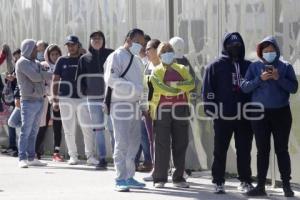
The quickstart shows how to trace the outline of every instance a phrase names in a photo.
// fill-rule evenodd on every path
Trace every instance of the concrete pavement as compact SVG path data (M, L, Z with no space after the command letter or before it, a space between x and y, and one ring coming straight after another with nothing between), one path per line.
M231 179L226 182L227 195L217 195L212 193L213 189L211 182L210 172L195 172L188 180L192 187L188 189L179 189L172 187L171 183L167 184L165 189L157 189L152 186L152 183L147 183L147 188L142 190L132 190L127 193L114 192L114 178L115 172L112 166L106 171L95 171L93 167L86 166L84 160L80 165L70 166L65 162L61 163L56 163L48 160L48 167L31 167L27 169L19 169L17 166L17 158L7 157L0 154L0 200L135 200L170 200L188 200L196 199L211 200L228 200L251 199L244 196L235 189L239 183L236 179ZM274 189L268 188L268 197L257 199L285 199L281 189ZM141 181L144 176L148 175L144 173L137 173L136 178ZM300 193L298 189L294 198L289 199L300 199Z

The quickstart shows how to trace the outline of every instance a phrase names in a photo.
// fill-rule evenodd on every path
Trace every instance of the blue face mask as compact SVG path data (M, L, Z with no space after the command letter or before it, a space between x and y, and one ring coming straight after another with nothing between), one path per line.
M38 52L37 55L37 60L42 61L44 61L44 52Z
M175 53L173 52L168 52L160 55L162 63L169 65L172 64L175 58Z
M263 53L263 56L264 60L268 62L268 63L272 63L275 59L277 57L277 53L275 52L269 52L267 53Z
M129 48L130 52L134 55L138 55L140 52L142 48L142 45L138 43L133 42L131 47Z

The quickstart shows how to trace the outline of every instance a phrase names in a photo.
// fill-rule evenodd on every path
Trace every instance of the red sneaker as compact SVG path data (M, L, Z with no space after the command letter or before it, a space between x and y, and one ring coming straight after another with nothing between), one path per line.
M54 153L52 157L52 160L56 162L63 162L63 157L58 153Z

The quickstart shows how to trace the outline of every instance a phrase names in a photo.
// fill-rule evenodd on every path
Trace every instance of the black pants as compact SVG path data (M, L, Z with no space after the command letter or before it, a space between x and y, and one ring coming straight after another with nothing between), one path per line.
M234 132L234 136L237 160L237 167L239 179L242 182L252 182L251 175L251 150L252 146L253 134L250 122L246 120L231 120L216 119L214 122L214 130L215 134L214 139L214 159L212 167L213 184L214 183L220 184L225 182L225 171L226 165L227 153L232 136Z
M62 125L60 111L53 111L53 117L54 115L53 124L54 139L54 152L58 153L59 151L55 149L55 147L60 147L61 143L62 135Z
M251 122L255 135L257 150L257 173L258 183L261 185L265 185L267 173L269 165L270 143L271 134L273 135L275 150L276 155L279 169L283 183L289 182L291 178L291 163L289 154L288 149L288 144L292 121L291 111L289 106L277 109L266 109L264 113L264 118L260 120L254 120ZM258 112L254 116L260 115Z
M170 157L171 149L172 149L173 160L175 171L172 178L173 182L180 182L184 180L183 176L185 168L185 157L186 151L188 144L188 120L182 120L174 119L171 111L164 111L161 115L161 119L154 120L154 146L155 144L154 169L153 176L154 182L167 182L168 178L168 173ZM189 106L176 106L174 112L177 117L189 117Z
M36 140L36 144L35 151L38 156L43 155L44 153L44 141L45 137L48 127L49 122L51 117L50 112L50 104L46 105L48 106L47 110L46 119L46 125L39 128L39 129Z

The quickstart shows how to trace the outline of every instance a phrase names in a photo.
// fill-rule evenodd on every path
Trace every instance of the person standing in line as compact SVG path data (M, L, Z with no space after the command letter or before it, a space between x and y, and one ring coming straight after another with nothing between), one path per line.
M136 166L136 171L143 172L149 172L152 170L153 166L151 155L150 141L149 140L146 124L146 117L148 108L144 106L141 106L142 111L141 130L141 144L136 156L135 160ZM140 57L143 63L143 70L145 70L149 64L150 63L146 54L146 46L147 44L151 39L149 35L145 35L145 43L142 49L139 54ZM140 159L142 152L143 154L144 160L142 164L140 166Z
M152 100L153 96L153 87L150 80L150 76L153 72L156 66L160 65L161 63L160 59L157 53L157 49L160 43L162 43L158 40L156 39L152 39L147 43L146 48L146 52L147 58L149 62L144 72L144 92L143 99L142 101L146 108L143 110L146 110L143 115L144 119L145 126L148 134L152 164L154 163L154 144L153 125L153 121L151 117L149 112L150 108L150 106L149 102ZM153 181L153 173L154 169L152 166L152 172L151 170L150 175L143 178L144 181Z
M163 188L168 180L168 173L171 150L172 148L173 161L175 168L175 170L172 176L173 186L181 188L187 188L190 186L183 177L185 168L185 156L188 143L188 118L190 117L189 96L189 92L195 87L193 79L188 70L185 66L175 63L175 55L174 50L169 43L161 43L159 46L157 51L162 63L154 69L150 79L153 86L153 96L150 102L150 115L153 120L154 140L155 145L154 168L153 177L154 187L159 188Z
M114 161L116 172L116 178L115 191L129 191L130 188L144 188L145 184L141 183L134 179L135 171L135 163L134 161L141 141L140 120L141 120L140 115L137 116L140 112L139 106L143 90L143 65L140 58L138 56L144 43L144 32L139 29L132 29L126 36L124 45L117 49L107 58L104 78L107 86L112 88L111 102L110 106L111 110L110 114L112 118L115 138ZM124 112L125 109L128 112Z
M89 120L89 114L88 109L86 103L86 98L80 98L77 92L77 87L76 74L80 57L81 56L79 44L80 44L78 37L73 35L69 35L66 39L65 44L68 50L68 55L60 57L56 63L53 77L52 86L52 99L54 112L60 110L62 123L65 135L66 142L68 149L68 153L70 157L68 164L70 165L74 165L78 164L78 154L75 137L76 133L77 124L79 124L82 130L85 148L85 152L87 159L87 165L97 165L99 162L95 159L94 155L95 143L95 136L86 125Z
M44 55L47 48L48 47L48 43L42 40L38 40L40 41L37 41L37 52L38 50L37 55L37 59L40 63L41 62L45 61L45 59Z
M89 48L87 53L80 58L77 73L78 84L80 85L79 92L85 97L87 97L87 101L90 119L91 121L88 125L91 130L96 136L96 140L98 149L99 159L99 164L96 165L96 169L101 170L107 169L106 153L105 134L105 130L103 106L104 95L105 89L105 85L103 77L104 75L104 68L103 66L107 58L113 51L112 49L105 48L105 37L102 31L96 31L90 34L90 43Z
M225 189L224 185L225 181L225 173L228 148L233 134L234 132L235 145L236 149L238 177L241 182L237 189L243 192L248 192L253 188L251 174L251 153L253 134L250 121L243 116L241 116L241 112L243 112L244 105L250 102L250 95L242 92L241 87L241 83L251 62L245 59L245 46L241 35L237 32L230 33L226 33L224 37L223 44L222 55L207 66L206 66L202 91L202 96L204 103L204 111L208 116L213 118L214 136L214 158L212 168L213 183L215 184L215 194L225 194Z
M270 143L271 134L272 136L273 134L276 157L282 181L284 195L287 197L293 197L294 193L291 188L290 182L291 176L291 162L288 147L289 139L292 123L292 117L289 102L290 94L296 94L298 87L298 82L292 65L280 58L280 50L276 40L273 36L268 36L257 45L257 54L260 60L251 64L246 74L245 79L242 83L241 87L244 92L251 93L253 103L258 103L262 105L263 111L253 113L252 127L254 131L257 150L257 175L258 185L247 193L248 196L266 196L265 187L267 174L269 165Z
M18 153L17 140L16 128L12 126L8 123L9 143L9 147L0 153L2 153L7 154L14 157L18 157ZM7 74L5 79L7 85L9 82L12 92L14 93L13 97L13 101L9 103L7 101L7 104L13 107L13 111L15 109L20 109L20 102L18 96L13 92L16 90L17 86L17 81L15 72L15 68L14 68L12 73L9 73ZM18 49L13 52L13 58L15 64L19 59L21 56L21 51L22 50ZM10 117L12 114L11 112L11 114Z
M31 39L27 39L22 42L21 47L21 53L22 57L17 61L16 66L16 72L21 98L21 117L22 123L20 135L19 140L19 168L26 168L29 166L44 166L47 164L41 162L35 158L35 144L43 108L43 101L45 94L45 90L44 81L52 78L52 74L47 72L43 70L42 66L36 62L37 50L36 41Z
M53 121L54 144L54 151L52 156L52 160L58 162L62 162L63 158L60 154L60 148L62 136L62 123L60 117L60 111L58 110L56 111L52 109L51 94L51 90L52 80L48 80L50 81L46 81L47 101L48 102L49 102L47 109L44 109L44 116L43 116L47 123L45 124L48 124L50 117L50 111L52 111ZM55 64L59 58L62 54L61 50L58 45L54 44L50 44L45 51L44 55L45 61L41 63L46 69L49 72L53 74L55 68ZM39 132L41 130L41 126L40 128ZM47 117L45 115L46 113Z

